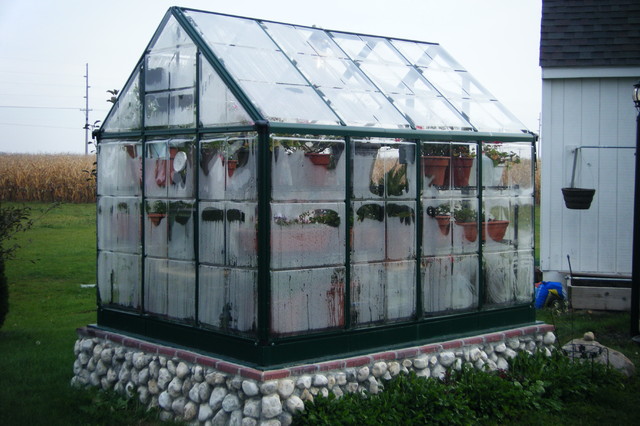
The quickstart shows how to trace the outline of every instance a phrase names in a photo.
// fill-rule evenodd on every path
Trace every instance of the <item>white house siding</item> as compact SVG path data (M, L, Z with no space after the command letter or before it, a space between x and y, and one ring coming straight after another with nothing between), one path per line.
M567 256L571 256L571 265L574 272L620 275L631 275L634 172L635 149L582 149L578 158L575 187L596 188L596 194L590 210L568 210L564 204L561 188L570 186L573 162L572 146L635 146L636 112L631 99L632 87L640 75L636 69L626 77L592 78L589 69L558 72L543 70L542 125L541 135L542 161L540 266L545 274L545 280L561 281L569 270ZM580 78L567 78L572 73ZM597 74L607 74L604 69Z

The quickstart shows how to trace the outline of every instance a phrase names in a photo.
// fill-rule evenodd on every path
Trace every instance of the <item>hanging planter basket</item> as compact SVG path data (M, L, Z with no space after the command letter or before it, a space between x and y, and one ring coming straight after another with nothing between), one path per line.
M593 199L595 193L595 189L581 188L576 188L570 187L568 188L562 188L562 191L566 207L569 209L581 209L579 210L589 209Z

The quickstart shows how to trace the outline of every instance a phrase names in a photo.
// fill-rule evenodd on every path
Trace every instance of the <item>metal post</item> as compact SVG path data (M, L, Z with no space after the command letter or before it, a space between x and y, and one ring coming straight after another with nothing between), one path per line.
M639 205L640 201L640 101L637 97L640 86L640 81L635 86L634 97L635 105L638 111L636 122L636 142L635 165L635 179L633 229L632 260L632 281L631 304L631 323L630 331L634 341L640 343L640 325L639 327L640 313L640 252L640 209Z
M89 92L88 69L88 63L86 63L85 66L85 106L85 137L85 155L88 155L89 135Z

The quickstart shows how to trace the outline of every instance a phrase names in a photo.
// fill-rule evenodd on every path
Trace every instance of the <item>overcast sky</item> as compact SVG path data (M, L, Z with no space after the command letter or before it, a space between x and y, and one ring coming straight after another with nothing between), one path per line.
M0 152L84 153L85 64L89 63L89 123L104 119L111 104L106 102L108 89L121 89L169 7L179 6L303 25L439 43L527 126L531 130L538 133L541 98L541 77L538 59L540 28L541 0L324 0L320 1L262 0L239 0L229 1L207 0L0 0Z

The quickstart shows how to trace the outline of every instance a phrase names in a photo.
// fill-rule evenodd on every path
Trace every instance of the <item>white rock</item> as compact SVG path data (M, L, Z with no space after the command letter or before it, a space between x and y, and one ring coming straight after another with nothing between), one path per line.
M355 393L358 389L359 386L357 382L350 382L346 385L346 389L348 393Z
M300 377L297 381L296 386L298 389L307 389L311 387L311 377L307 375L305 375Z
M218 410L222 407L222 402L226 396L228 392L226 388L227 387L219 386L214 388L212 392L209 400L209 404L214 412Z
M223 426L227 424L228 422L229 414L223 410L219 410L213 418L211 422L212 425L219 426Z
M336 379L336 383L341 386L346 385L347 381L347 378L346 373L342 372L339 372L335 375Z
M450 366L455 362L456 358L455 354L453 352L449 351L445 351L440 354L439 359L441 365L445 367L449 367Z
M190 373L190 369L186 363L182 362L181 362L177 365L176 370L176 376L180 379L184 379Z
M257 420L253 418L245 417L242 420L242 426L257 426Z
M201 401L199 391L199 386L196 384L189 390L188 395L190 400L196 403L200 403Z
M416 376L419 377L423 377L427 378L431 376L431 372L429 368L425 368L416 371Z
M182 382L178 377L174 377L169 384L167 388L167 390L171 396L175 398L176 397L180 396L182 393L182 387L183 383Z
M149 373L149 368L144 368L139 372L138 377L138 383L142 385L146 384L148 382L150 374Z
M83 352L81 352L80 354L79 352L77 359L80 363L82 366L86 366L90 359L90 357L87 353Z
M152 395L157 395L160 391L160 389L155 379L152 379L147 382L147 387Z
M198 405L193 402L189 402L185 405L184 409L183 418L186 422L187 421L194 419L198 413Z
M372 372L373 376L377 378L382 376L386 373L388 368L386 363L384 362L378 362L376 363L375 363L372 369Z
M227 382L227 386L230 390L234 389L237 390L241 390L243 380L241 376L234 376L232 379Z
M200 404L198 414L198 421L203 422L207 421L211 418L213 414L213 411L207 402L202 404Z
M91 353L92 353L93 349L94 343L91 339L83 339L80 345L80 350L84 352Z
M509 366L507 361L504 358L500 357L497 362L497 368L500 370L508 370Z
M163 391L159 396L158 399L158 403L160 407L166 410L170 410L173 401L171 397L167 391Z
M245 401L243 410L243 414L248 417L259 418L261 413L261 399L254 398L246 400Z
M368 366L363 366L365 367L360 368L357 373L357 378L358 382L362 382L368 378L369 377L369 373L370 371Z
M139 386L137 390L138 396L138 398L141 404L148 404L151 398L151 394L149 392L148 388L145 386Z
M389 363L388 367L388 371L392 377L394 377L399 374L400 370L400 365L397 361L393 361Z
M343 395L343 391L342 390L339 386L335 386L332 390L332 392L335 396L339 398L340 397Z
M287 379L283 379L279 381L278 382L278 394L279 394L281 398L285 399L289 397L293 392L295 390L295 386L293 380Z
M512 359L516 357L517 356L517 352L509 348L504 352L504 356L508 359Z
M230 413L231 412L240 408L241 404L239 399L237 395L233 394L227 394L224 398L222 402L222 406L223 410Z
M286 402L286 407L289 412L293 414L294 414L299 411L303 411L304 409L304 403L300 397L293 395L287 399Z
M435 355L434 355L429 358L429 363L431 367L438 365L438 357Z
M428 358L427 356L423 356L413 360L413 366L417 369L422 369L426 368L429 364Z
M551 332L549 331L544 335L543 342L545 345L549 346L554 344L556 340L556 336Z
M102 360L98 360L98 361L96 364L95 372L98 376L102 376L106 374L108 368Z
M239 408L238 410L233 411L230 415L228 423L229 426L241 426L243 417L242 412Z
M160 368L159 373L158 379L157 381L159 388L164 390L172 379L172 375L171 374L167 368Z
M319 392L322 397L327 398L329 394L329 390L325 387L322 388L321 387Z
M442 365L438 365L434 367L431 372L431 376L436 378L443 379L446 373L446 369Z
M479 359L481 358L482 351L479 348L475 347L469 351L469 355L468 356L470 361L475 362Z
M499 344L494 347L494 351L498 353L503 353L507 348L505 343L504 342L500 342Z
M313 378L313 385L317 387L322 387L327 385L328 384L328 380L327 377L321 374L316 374Z
M474 368L479 370L483 370L485 365L485 361L482 358L478 358L480 359L476 360L474 364L473 363Z
M133 354L132 359L132 363L135 368L139 370L140 370L147 366L148 364L148 359L146 355L142 352L137 352Z
M138 370L136 370L135 368L131 370L130 381L137 385L138 383L138 377L139 375Z
M244 380L242 383L242 390L246 395L250 397L255 396L259 394L260 390L258 386L255 381L251 380Z
M116 381L118 377L118 375L114 369L113 368L109 368L106 374L106 380L110 383L112 383Z
M176 374L176 363L172 360L168 360L166 366L166 367L168 370L172 375L172 376Z
M508 347L514 350L516 350L519 348L520 344L520 342L518 338L509 338L506 343Z
M104 363L108 365L110 365L112 360L113 349L109 348L107 348L102 350L100 356L100 360Z
M101 344L96 344L93 349L92 354L93 357L98 358L99 358L100 354L104 348L105 347Z
M211 392L211 388L208 383L204 382L197 384L198 390L198 392L200 401L206 401L209 399Z
M180 398L177 398L172 402L171 407L172 411L180 416L184 416L185 407L187 402L186 398L182 397L178 397Z
M282 426L280 420L276 419L270 419L268 420L262 421L260 422L260 426Z
M149 363L149 374L151 378L157 379L159 375L160 365L158 361L154 360Z
M261 384L260 387L260 392L264 395L269 395L273 394L278 391L277 390L277 381L273 380L272 381L268 381Z
M413 364L413 363L410 359L406 359L402 361L402 366L406 368L411 368Z
M486 366L488 366L489 371L496 371L498 368L496 362L495 362L489 358L486 362Z
M279 420L280 424L280 426L290 426L293 422L293 416L289 413L285 411L284 411L278 416L277 420Z
M262 405L261 409L262 417L270 419L279 415L282 411L282 404L278 395L275 394L262 397Z

